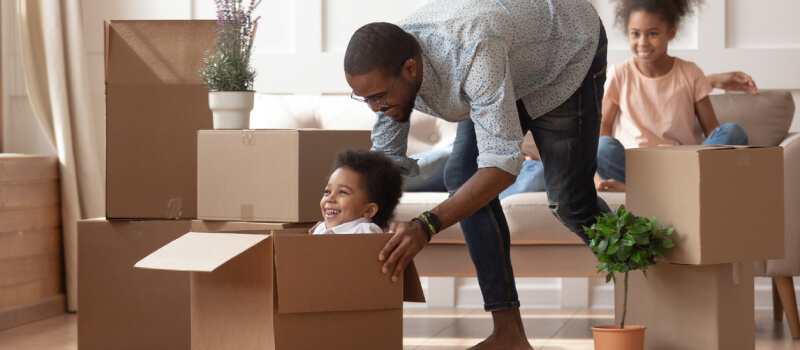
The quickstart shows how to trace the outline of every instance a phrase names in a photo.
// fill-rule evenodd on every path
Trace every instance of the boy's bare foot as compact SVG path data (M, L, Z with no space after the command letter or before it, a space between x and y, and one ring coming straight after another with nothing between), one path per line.
M600 192L626 192L626 184L613 179L608 179L606 180L599 180L596 184L596 190Z
M526 337L518 307L514 307L508 309L492 312L493 323L494 325L493 333L483 341L468 349L476 350L507 349L533 350Z

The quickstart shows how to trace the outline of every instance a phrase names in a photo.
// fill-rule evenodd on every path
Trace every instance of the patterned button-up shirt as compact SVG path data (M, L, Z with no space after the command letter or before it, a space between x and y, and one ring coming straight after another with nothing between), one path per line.
M515 101L521 99L532 119L543 115L568 99L579 87L590 66L596 51L601 23L598 14L587 0L439 0L422 7L397 24L417 39L422 48L423 82L415 102L415 109L454 123L471 118L474 123L479 152L478 167L496 167L518 176L522 162L521 147L523 136ZM410 124L396 122L379 111L372 135L373 149L383 151L403 167L407 175L415 175L419 172L415 161L405 156Z

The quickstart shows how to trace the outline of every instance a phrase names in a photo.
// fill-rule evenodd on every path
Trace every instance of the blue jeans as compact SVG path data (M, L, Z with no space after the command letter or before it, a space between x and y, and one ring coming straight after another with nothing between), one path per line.
M444 167L452 151L452 144L447 148L439 148L431 149L411 155L410 157L417 160L420 168L420 174L413 177L404 177L404 182L403 187L405 192L443 192L447 191L444 181ZM525 160L514 184L502 192L499 196L501 200L513 194L528 192L536 192L545 191L545 185L543 165L540 161L532 160Z
M545 179L550 209L556 217L585 242L589 241L582 229L582 225L591 225L599 213L610 211L605 203L597 197L593 181L596 165L597 144L600 121L600 103L602 99L606 65L607 45L605 30L601 29L597 53L587 74L578 90L564 103L546 114L532 120L521 101L517 101L520 123L523 133L532 132L544 165ZM516 289L510 257L510 233L499 199L494 197L487 205L460 222L468 250L476 269L486 311L497 311L520 305ZM445 183L449 193L454 193L477 172L478 150L473 121L467 120L459 123L452 153L445 167Z
M599 141L598 152L597 156L598 160L598 165L597 174L602 179L613 179L626 184L625 163L625 149L621 143L616 139L609 136L602 136ZM738 124L732 123L726 123L714 129L710 135L702 142L702 145L748 145L748 138L744 130Z

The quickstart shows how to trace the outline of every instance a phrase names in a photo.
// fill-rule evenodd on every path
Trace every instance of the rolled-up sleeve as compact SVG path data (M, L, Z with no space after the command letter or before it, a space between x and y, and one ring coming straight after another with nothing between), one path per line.
M391 159L403 169L403 175L408 176L417 176L420 171L416 160L411 158L406 155L408 138L410 127L409 123L396 122L392 118L381 112L376 112L376 119L371 136L373 145L371 150L382 152Z
M521 129L511 77L511 71L505 43L501 40L488 39L481 42L476 49L474 58L469 73L465 82L464 91L471 102L470 117L474 123L479 152L478 161L478 167L496 167L514 175L518 175L522 165L522 158L521 147L524 136Z

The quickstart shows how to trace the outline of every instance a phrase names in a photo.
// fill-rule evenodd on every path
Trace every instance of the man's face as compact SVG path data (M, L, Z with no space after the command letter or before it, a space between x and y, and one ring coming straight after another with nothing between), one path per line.
M406 79L401 68L395 75L390 75L377 70L361 75L352 75L346 74L346 79L353 91L353 94L368 101L369 108L376 112L381 111L396 121L401 122L408 122L414 106L417 91L411 81Z

